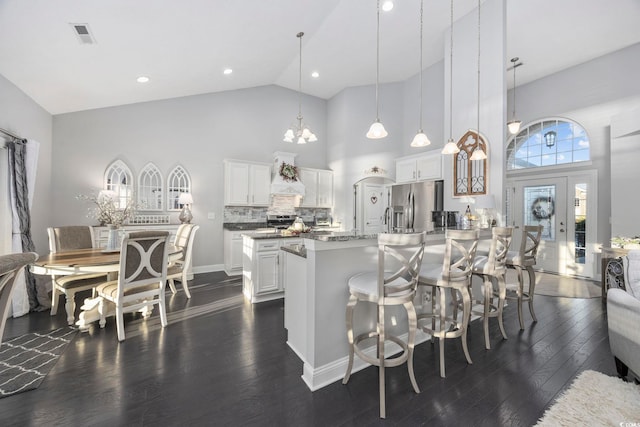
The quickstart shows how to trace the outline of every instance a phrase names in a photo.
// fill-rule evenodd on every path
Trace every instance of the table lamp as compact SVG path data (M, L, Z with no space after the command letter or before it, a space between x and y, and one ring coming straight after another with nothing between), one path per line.
M179 220L183 223L190 223L193 217L190 207L193 202L193 196L189 193L181 193L179 197L178 202L183 207L179 216Z

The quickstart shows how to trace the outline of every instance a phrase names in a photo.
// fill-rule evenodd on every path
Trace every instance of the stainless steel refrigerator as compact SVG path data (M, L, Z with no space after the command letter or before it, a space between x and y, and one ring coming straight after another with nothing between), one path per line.
M424 182L405 184L399 184L391 186L391 203L389 211L389 222L391 226L389 231L401 232L424 231L434 231L434 225L432 215L432 211L441 211L443 207L443 181L428 181Z

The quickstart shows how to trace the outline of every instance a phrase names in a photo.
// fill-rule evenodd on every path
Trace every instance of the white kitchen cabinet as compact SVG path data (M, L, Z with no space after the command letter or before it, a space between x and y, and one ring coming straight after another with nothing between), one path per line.
M230 276L242 274L243 260L242 254L243 248L242 234L248 232L246 231L224 230L224 269L226 274Z
M228 206L268 206L270 202L271 166L267 164L225 160L224 163L224 178L225 182L224 191L224 203Z
M442 165L443 157L439 150L434 150L423 154L400 158L396 160L396 183L403 183L430 180L442 179Z
M305 187L305 195L301 203L301 207L333 207L333 171L327 170L322 170L306 168L299 168L300 179Z
M254 303L281 298L284 296L284 285L282 276L280 247L285 245L302 243L302 239L292 238L254 239L245 235L243 238L243 293L247 299Z

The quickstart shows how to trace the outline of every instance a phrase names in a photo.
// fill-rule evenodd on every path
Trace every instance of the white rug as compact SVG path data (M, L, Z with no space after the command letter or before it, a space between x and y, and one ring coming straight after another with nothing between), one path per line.
M640 386L625 382L619 378L611 377L595 371L588 370L581 373L574 381L568 390L558 397L552 407L548 409L536 425L541 427L562 426L640 426Z

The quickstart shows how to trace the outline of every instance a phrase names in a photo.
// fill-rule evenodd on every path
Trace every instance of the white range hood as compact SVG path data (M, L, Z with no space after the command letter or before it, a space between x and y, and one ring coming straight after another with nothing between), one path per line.
M280 172L283 164L288 165L295 166L295 160L296 154L294 153L280 152L275 152L274 156L273 177L271 185L271 195L282 195L299 196L304 197L305 193L305 188L299 177L299 175L295 181L282 176Z

